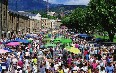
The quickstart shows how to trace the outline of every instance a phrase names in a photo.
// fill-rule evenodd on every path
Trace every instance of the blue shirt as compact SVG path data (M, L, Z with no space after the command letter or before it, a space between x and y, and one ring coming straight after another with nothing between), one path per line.
M0 66L0 72L2 72L2 66Z
M89 60L89 56L88 53L85 57L86 60Z
M112 66L107 66L106 68L106 72L109 73L113 73L114 69Z
M7 61L7 65L9 68L9 66L11 62L11 58L8 58Z
M6 62L2 62L1 65L3 69L3 66L7 68L8 68L7 63Z

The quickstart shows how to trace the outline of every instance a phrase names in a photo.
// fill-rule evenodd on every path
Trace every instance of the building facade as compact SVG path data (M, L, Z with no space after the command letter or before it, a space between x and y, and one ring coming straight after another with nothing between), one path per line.
M29 17L23 14L21 14L18 12L12 11L8 11L8 30L11 34L11 36L14 34L19 34L17 33L25 34L30 32L30 21Z
M39 29L41 29L41 20L31 19L30 20L30 31L31 33L35 33L39 32Z
M7 16L8 4L8 0L0 0L0 38L2 34L3 36L7 31Z

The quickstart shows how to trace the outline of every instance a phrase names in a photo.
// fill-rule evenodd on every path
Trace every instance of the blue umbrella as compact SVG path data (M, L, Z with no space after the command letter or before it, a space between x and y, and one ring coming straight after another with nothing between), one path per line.
M7 40L6 42L2 42L2 44L6 44L10 42L14 42L14 40Z
M87 36L87 34L79 34L79 36Z
M4 50L8 50L10 52L14 52L12 50L8 48L4 48Z
M20 39L18 38L14 41L20 42L26 44L28 44L30 42L26 39Z
M102 41L102 39L100 38L96 38L95 41L96 42Z

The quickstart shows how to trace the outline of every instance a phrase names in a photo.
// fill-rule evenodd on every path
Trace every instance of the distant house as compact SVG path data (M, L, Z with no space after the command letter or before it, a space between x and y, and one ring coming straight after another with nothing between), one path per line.
M32 19L41 20L41 16L38 12L38 14L28 14L29 18Z
M54 12L48 12L47 15L53 16L57 13Z

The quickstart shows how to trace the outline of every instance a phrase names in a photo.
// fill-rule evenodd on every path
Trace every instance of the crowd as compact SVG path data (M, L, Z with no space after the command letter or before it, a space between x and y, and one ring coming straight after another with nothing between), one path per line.
M44 40L43 42L45 31L44 34L38 34L38 37L41 37L39 38L33 38L32 42L28 44L22 44L18 46L8 47L13 50L13 52L11 53L1 53L0 56L0 73L114 73L116 72L115 67L116 69L116 63L113 57L116 47L115 45L107 46L101 45L103 46L96 46L83 39L79 39L78 37L73 37L73 35L66 37L71 39L74 41L69 45L72 46L73 46L80 50L81 53L77 54L79 53L76 54L72 52L67 51L65 45L63 45L59 43L58 42L56 47L51 47L45 48L44 46L46 42ZM1 44L5 48L9 46ZM57 36L51 36L55 38ZM16 37L11 38L14 39L18 37ZM24 37L20 37L23 38L26 36L24 34Z

